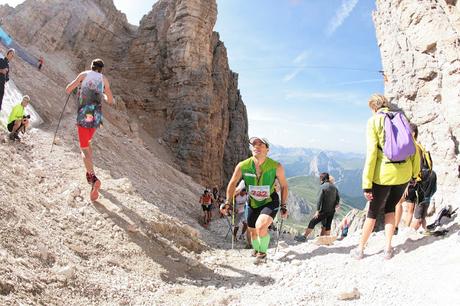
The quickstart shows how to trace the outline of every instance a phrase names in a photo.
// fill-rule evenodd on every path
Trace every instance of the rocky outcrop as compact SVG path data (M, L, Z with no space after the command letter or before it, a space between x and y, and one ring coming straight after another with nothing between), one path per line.
M90 59L102 57L106 64L105 74L110 78L119 110L125 110L126 115L107 118L126 132L136 134L141 128L168 148L174 157L174 161L178 168L203 184L221 186L226 183L236 163L248 155L247 136L248 127L246 111L238 89L238 76L229 69L226 49L213 29L217 16L216 0L160 0L154 6L151 12L144 16L138 28L128 24L125 16L115 8L112 0L40 1L29 0L12 11L5 10L4 22L5 28L15 40L36 56L44 56L47 67L55 73L54 81L61 84L68 82L75 73L88 67ZM57 58L62 60L58 67L50 66Z
M419 126L419 139L431 152L435 169L438 174L438 191L435 197L442 203L457 203L460 196L458 169L460 162L459 146L460 134L460 89L458 85L460 80L460 53L459 49L460 33L460 5L455 1L444 1L378 0L374 18L384 71L387 78L385 85L385 93L393 103L402 108L411 120Z

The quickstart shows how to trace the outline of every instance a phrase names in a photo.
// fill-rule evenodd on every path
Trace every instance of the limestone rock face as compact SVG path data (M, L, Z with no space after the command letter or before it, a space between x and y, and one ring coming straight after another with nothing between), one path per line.
M388 79L385 85L385 94L390 98L392 103L397 104L419 128L419 140L432 154L434 168L438 175L438 191L436 195L437 203L446 204L458 203L460 192L458 175L460 130L460 61L459 43L460 39L460 5L455 1L434 1L424 0L420 1L402 0L377 0L377 10L373 15L382 58L383 68Z
M6 7L2 10L4 27L16 41L36 56L45 56L45 64L55 61L55 57L67 59L66 66L48 67L56 73L56 82L62 83L70 81L69 76L87 68L91 59L98 57L104 59L106 66L105 73L111 82L118 107L126 110L128 116L117 123L124 130L137 132L141 126L153 138L166 145L174 157L174 161L180 169L201 183L208 186L221 186L227 182L237 162L248 156L248 126L246 109L239 92L237 75L230 70L225 46L213 30L217 17L217 5L215 0L160 0L153 7L151 12L144 16L139 27L129 25L124 14L118 11L111 0L77 0L73 1L55 0L44 1L30 0L12 10Z

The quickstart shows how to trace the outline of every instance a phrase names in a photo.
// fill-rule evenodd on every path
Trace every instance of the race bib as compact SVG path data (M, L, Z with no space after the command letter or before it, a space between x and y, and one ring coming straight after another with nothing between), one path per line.
M249 189L249 196L257 201L261 201L266 199L270 197L270 187L269 185L259 186L251 186L250 184Z

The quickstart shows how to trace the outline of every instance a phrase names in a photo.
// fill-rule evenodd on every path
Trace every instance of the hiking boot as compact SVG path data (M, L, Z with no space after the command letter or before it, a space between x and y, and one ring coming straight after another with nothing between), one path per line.
M304 235L298 235L294 237L294 240L298 242L305 242L307 241L307 237Z
M254 261L254 264L258 264L265 263L267 258L267 254L266 253L258 252Z
M360 248L358 247L355 248L350 251L350 253L351 257L355 259L359 260L363 259L364 255L362 250L358 249Z
M389 248L391 249L385 250L384 249L383 258L386 260L388 260L392 258L393 256L393 248Z

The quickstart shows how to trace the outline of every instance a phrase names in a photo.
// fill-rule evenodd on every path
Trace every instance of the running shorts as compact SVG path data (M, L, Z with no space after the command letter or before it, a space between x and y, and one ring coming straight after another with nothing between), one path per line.
M258 217L263 214L268 215L274 219L276 216L280 207L278 194L275 192L271 195L272 201L260 207L254 208L249 205L248 208L248 218L247 223L249 228L255 228Z
M81 127L79 124L78 126L77 124L80 147L84 149L89 147L89 145L96 130L96 128L89 128Z
M331 225L334 217L335 212L323 213L320 212L317 218L313 218L309 223L308 227L309 229L313 229L317 224L321 222L326 231L328 231L331 229Z
M382 215L395 212L395 207L401 198L406 188L407 183L402 184L398 185L380 185L373 182L372 190L373 198L370 202L367 217L373 219L377 219L378 215Z

